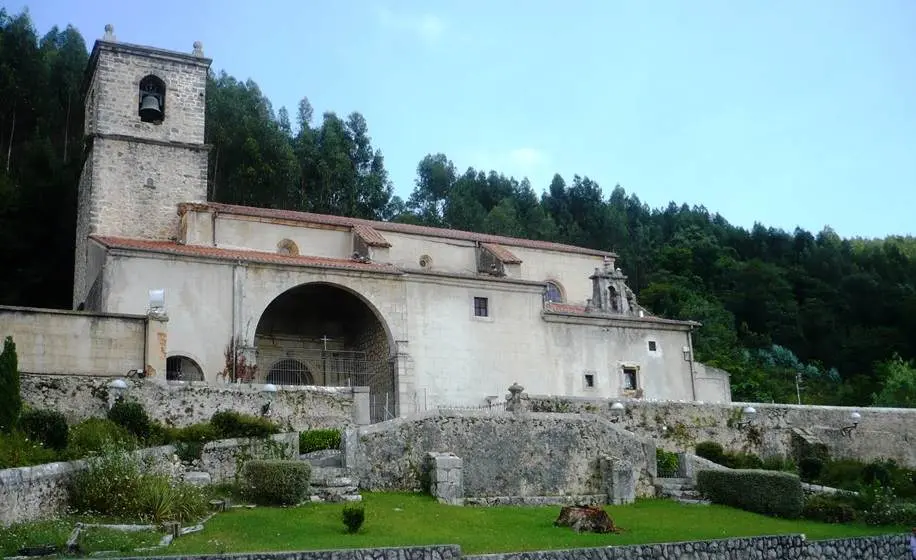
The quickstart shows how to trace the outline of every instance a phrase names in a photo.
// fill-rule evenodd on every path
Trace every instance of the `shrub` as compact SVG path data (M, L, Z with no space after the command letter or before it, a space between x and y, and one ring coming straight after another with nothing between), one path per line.
M146 442L150 437L152 430L152 423L146 411L140 403L133 401L125 401L122 399L114 403L108 414L108 419L121 426L141 441Z
M841 460L832 460L825 462L818 481L821 484L835 488L853 491L858 491L862 486L861 482L863 477L864 464L855 460L843 459Z
M820 459L816 457L806 457L799 462L799 473L802 480L809 482L817 481L820 477L824 469L824 462Z
M358 532L364 522L365 516L365 511L363 505L346 505L342 512L342 518L347 532L352 534Z
M214 414L210 420L218 438L231 438L264 437L278 433L280 428L268 420L264 418L232 411L221 411Z
M182 522L200 518L206 513L208 505L208 496L204 490L186 483L171 480L167 475L147 475L142 476L138 488L138 516L142 519L158 523L164 521L178 521Z
M796 472L796 466L791 457L788 457L778 455L769 457L763 460L761 469L769 470L791 472Z
M656 450L657 476L664 478L673 477L677 475L679 465L678 456L676 453L670 452L657 448Z
M190 425L185 427L176 429L174 436L175 441L185 442L204 443L219 439L216 428L210 422L204 422Z
M89 418L70 428L69 444L67 452L67 456L72 459L80 458L112 448L119 449L133 449L136 445L136 441L132 434L122 427L108 419L98 418Z
M38 442L28 438L23 432L16 430L10 433L0 432L0 469L13 468L53 462L57 459L57 454L52 450L41 446Z
M782 472L759 470L724 471L712 470L703 470L697 473L697 489L713 502L777 517L798 518L802 512L804 498L799 477L793 474Z
M16 347L12 337L8 336L4 342L3 349L0 353L0 432L11 433L18 423L22 408L22 404Z
M252 460L244 464L242 473L244 490L246 495L255 502L264 505L294 505L300 503L306 496L308 491L311 472L310 466L307 462L295 460Z
M31 439L39 442L45 447L59 451L65 450L68 443L69 429L65 418L61 413L51 410L28 410L22 414L20 421L21 430Z
M805 518L828 523L847 523L855 521L856 517L856 513L854 507L845 498L828 495L819 494L807 497L802 514Z
M301 432L299 436L299 449L300 453L307 453L315 451L330 449L339 449L341 441L341 434L339 430L335 429L315 429Z
M733 469L763 469L763 462L756 454L742 452L736 453L726 452L723 454L722 463L723 465Z
M722 446L716 442L708 441L697 443L695 449L696 455L718 464L723 464L725 454Z

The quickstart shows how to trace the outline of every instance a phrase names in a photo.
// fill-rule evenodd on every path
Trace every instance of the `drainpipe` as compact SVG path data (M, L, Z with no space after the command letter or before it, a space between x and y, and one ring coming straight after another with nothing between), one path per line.
M694 356L692 342L692 334L693 326L692 324L687 332L688 345L689 351L689 363L691 383L692 395L692 400L695 401L697 400L696 396L695 375L694 360Z

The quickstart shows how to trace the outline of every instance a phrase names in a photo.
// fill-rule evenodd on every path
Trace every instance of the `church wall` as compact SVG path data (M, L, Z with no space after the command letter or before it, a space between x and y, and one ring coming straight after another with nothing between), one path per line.
M326 228L312 228L262 222L226 216L218 216L216 226L216 242L219 247L243 248L273 253L278 252L278 243L284 239L290 239L296 244L301 255L346 259L353 253L353 236L350 231Z
M443 238L419 236L386 231L381 231L382 235L392 244L388 252L388 260L391 264L408 269L421 269L419 262L421 256L428 255L432 259L431 271L471 274L475 274L477 270L475 246L474 242Z
M193 150L179 146L166 146L118 139L96 138L92 150L94 184L92 188L94 200L89 223L89 234L168 240L179 236L179 226L176 204L180 202L198 202L206 199L207 153L203 150Z
M84 301L89 290L90 282L88 278L88 241L91 206L91 191L93 183L93 160L90 156L86 161L81 173L78 186L78 203L75 239L74 280L73 291L73 308L75 309Z
M186 355L200 364L207 382L215 382L219 372L225 369L225 351L232 333L232 266L225 263L197 262L164 256L135 257L109 256L105 271L106 310L110 312L146 314L148 304L148 291L154 289L164 289L166 309L169 318L167 346L169 355Z
M526 248L506 245L506 248L522 260L521 269L521 279L539 282L544 282L548 280L559 282L565 292L566 302L584 304L587 299L592 297L592 284L588 279L596 267L603 266L603 257Z
M124 376L127 371L143 367L146 320L144 316L126 316L45 309L0 306L0 341L11 335L17 348L19 370L24 373L42 373L107 376Z

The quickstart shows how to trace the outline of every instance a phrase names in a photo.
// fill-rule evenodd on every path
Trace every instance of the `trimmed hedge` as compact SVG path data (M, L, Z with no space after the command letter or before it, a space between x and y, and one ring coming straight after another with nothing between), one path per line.
M805 503L800 478L796 475L784 472L760 470L719 471L702 470L697 473L697 489L713 502L767 515L794 519L801 515Z
M264 418L232 411L221 411L213 414L210 421L219 439L258 437L264 437L276 434L280 432L279 426Z
M336 449L340 449L341 438L341 434L339 430L335 429L316 429L301 432L299 436L299 452L303 454L321 450Z
M814 495L807 498L804 506L803 515L805 518L828 523L847 523L855 521L857 516L855 509L849 501L849 499L827 495Z
M253 460L245 463L242 470L243 489L246 495L260 505L295 505L300 503L306 498L309 488L311 469L307 462L295 460Z

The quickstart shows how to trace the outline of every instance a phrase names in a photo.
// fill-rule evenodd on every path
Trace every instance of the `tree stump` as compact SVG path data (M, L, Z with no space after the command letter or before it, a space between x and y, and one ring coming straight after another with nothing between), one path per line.
M615 526L613 521L604 509L598 506L564 506L554 524L556 526L565 526L570 527L578 533L584 532L605 533L617 533L621 530Z

